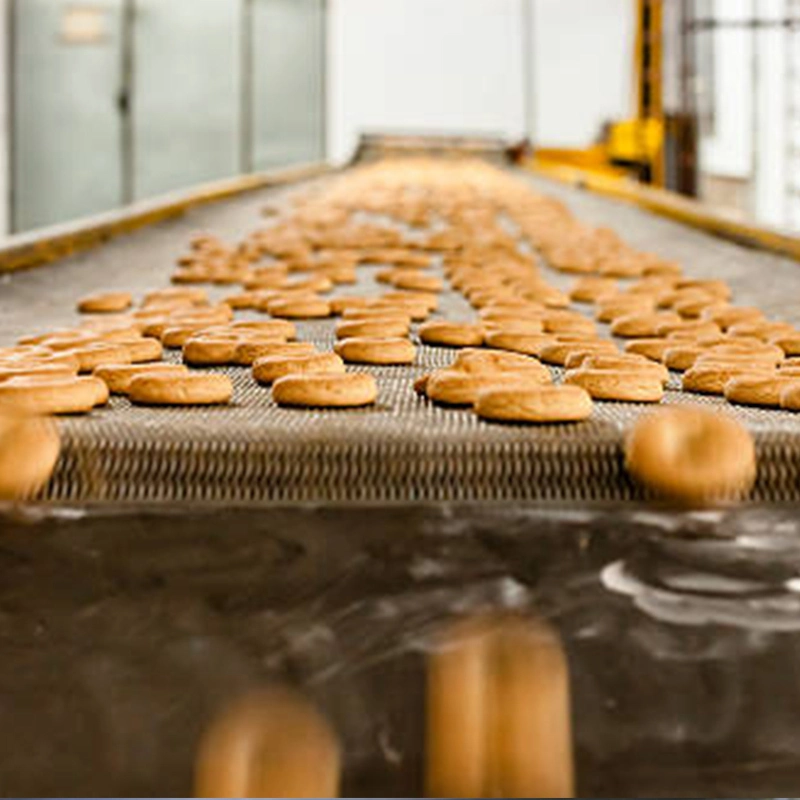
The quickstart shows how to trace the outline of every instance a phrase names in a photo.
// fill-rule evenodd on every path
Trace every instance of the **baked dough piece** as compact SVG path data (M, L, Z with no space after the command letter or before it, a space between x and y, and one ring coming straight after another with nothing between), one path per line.
M78 311L82 313L115 313L124 311L131 307L133 301L130 293L124 292L107 292L109 293L96 294L85 297L78 302Z
M642 403L659 403L664 397L664 388L660 376L629 368L622 370L610 370L581 368L566 374L564 383L582 387L596 400Z
M315 344L308 342L279 342L247 341L238 343L234 354L233 363L242 366L249 366L259 359L270 356L310 355L316 352Z
M132 380L140 375L156 373L160 374L181 375L188 374L188 369L184 365L159 362L159 363L123 365L105 365L95 369L93 375L104 382L112 394L127 394Z
M133 379L128 388L129 397L133 403L151 405L180 406L229 404L233 395L233 386L230 378L225 375L210 373L205 374L189 373L184 375L145 373Z
M591 416L593 405L591 397L584 389L574 386L543 386L531 389L491 389L479 393L474 409L478 416L486 420L505 422L542 424L576 422L584 420Z
M273 399L280 405L315 408L338 408L359 407L374 404L377 398L377 385L373 375L350 373L338 374L322 374L291 375L278 379L274 384L272 390Z
M60 452L60 440L57 428L51 420L22 413L10 407L0 405L0 500L19 500L31 498L48 482L55 468Z
M85 414L97 406L107 404L109 397L108 387L100 380L93 377L74 377L58 378L46 376L29 376L10 379L0 384L0 402L6 403L23 413L45 415Z
M253 377L261 384L270 384L282 377L294 374L325 373L329 374L345 372L345 365L341 358L335 353L318 353L308 355L270 356L258 359L252 366Z
M628 435L625 447L626 465L632 476L657 495L688 505L699 505L740 498L748 493L754 484L756 475L756 453L752 436L740 423L717 410L711 411L692 407L676 406L642 417Z
M419 334L422 341L430 345L454 347L478 347L484 343L484 327L479 325L441 320L423 323L419 329Z
M400 338L387 338L356 337L340 340L335 346L335 351L348 363L379 365L400 365L413 364L416 357L416 348L408 339Z
M227 709L211 726L202 739L195 769L195 796L202 798L244 798L271 797L280 798L339 797L341 753L335 733L316 709L303 697L288 689L270 688L244 697Z
M411 323L402 317L377 317L372 319L356 320L344 320L336 326L336 336L340 339L359 337L386 338L403 337L408 335Z

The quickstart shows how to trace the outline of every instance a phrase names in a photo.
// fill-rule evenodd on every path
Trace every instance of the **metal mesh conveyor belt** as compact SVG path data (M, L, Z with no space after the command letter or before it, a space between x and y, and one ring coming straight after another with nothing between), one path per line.
M410 368L366 368L377 376L380 390L378 406L368 410L325 412L278 409L245 368L227 369L236 386L235 404L231 408L166 410L133 407L122 398L84 418L62 419L63 455L45 497L55 501L362 501L553 500L620 501L638 496L624 472L621 447L624 430L644 410L641 406L598 402L592 421L577 426L521 427L482 423L469 411L438 408L414 395L412 379L452 360L453 351L420 346L417 364ZM278 199L283 189L248 194L227 202L193 210L180 219L166 222L51 266L0 277L0 344L11 343L17 336L75 324L74 302L82 294L99 289L125 289L138 293L167 284L174 261L194 231L208 230L232 240L246 235L261 223L260 210L266 201ZM732 285L737 303L758 305L771 316L800 324L800 266L792 261L739 247L635 208L525 175L534 188L563 200L583 222L611 226L633 245L681 262L692 277L723 277ZM800 500L800 416L781 412L729 407L756 435L761 469L754 498L770 502ZM300 323L298 337L330 348L334 340L332 321ZM440 311L451 317L471 318L473 312L459 294L446 292ZM671 392L664 402L724 406L724 401ZM380 291L368 268L361 268L360 287L340 287L337 292ZM572 280L548 270L548 278L562 287Z

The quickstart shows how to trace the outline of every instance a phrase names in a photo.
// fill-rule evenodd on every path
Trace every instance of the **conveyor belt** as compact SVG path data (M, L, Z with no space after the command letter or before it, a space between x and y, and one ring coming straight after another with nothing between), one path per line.
M135 408L120 398L88 417L61 421L65 450L45 498L56 501L362 501L555 500L619 501L639 496L625 475L621 457L622 434L643 407L623 404L598 404L592 421L577 426L534 429L481 423L468 411L440 409L415 396L411 384L415 377L452 361L453 351L421 346L415 367L370 369L378 378L381 396L375 409L325 413L277 409L266 390L254 384L247 369L229 368L237 390L232 408L171 410ZM268 190L200 209L51 266L4 277L0 286L0 343L11 342L17 336L75 324L74 301L88 291L123 288L138 293L167 284L174 261L193 232L206 229L234 241L260 225L260 208L283 190ZM534 188L561 199L585 222L613 226L630 244L682 262L691 277L723 277L733 286L737 303L758 305L771 316L800 324L800 266L793 262L728 243L631 207L527 176ZM770 502L800 500L800 417L788 413L729 407L756 433L761 468L754 499ZM330 348L333 342L333 322L300 323L300 337ZM451 317L470 318L472 311L460 296L449 291L442 300L442 311ZM665 402L723 405L725 401L669 392ZM361 285L340 290L380 292L366 268L362 270ZM551 281L564 286L571 280L550 272Z

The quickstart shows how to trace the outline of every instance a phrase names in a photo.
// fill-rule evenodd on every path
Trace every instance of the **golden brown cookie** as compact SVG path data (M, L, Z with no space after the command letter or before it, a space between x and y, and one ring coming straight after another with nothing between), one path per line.
M251 366L257 359L269 356L311 355L316 352L316 347L311 342L285 342L281 341L271 342L258 340L239 342L236 347L232 363L242 366Z
M474 404L482 391L509 388L514 389L537 388L549 381L549 375L546 379L539 373L530 371L508 372L502 371L473 373L452 369L437 370L429 376L426 387L426 393L431 400L445 405L462 406L470 406Z
M221 405L230 403L233 396L233 385L229 377L221 374L201 373L190 373L183 375L149 373L134 377L128 388L128 395L132 402L139 404L173 406L210 405Z
M451 367L453 369L470 373L481 374L497 372L530 372L538 375L543 383L549 383L552 378L549 370L536 359L526 355L507 351L484 349L475 349L467 348L459 352Z
M483 419L502 422L531 423L539 424L575 422L585 420L591 416L593 405L591 397L585 390L576 386L543 386L532 389L496 389L486 390L480 393L474 406L475 413Z
M97 342L69 350L68 353L78 359L79 365L79 372L84 373L92 372L95 368L104 364L124 364L132 362L130 351L124 346L108 343Z
M98 367L93 371L93 376L103 381L112 394L127 394L131 381L140 375L153 373L177 375L188 374L187 366L182 365L159 362L151 363L123 365L106 365Z
M407 318L397 317L376 317L371 319L357 320L344 320L336 326L336 338L343 339L357 337L388 338L403 337L408 335L410 328L410 323Z
M684 391L705 394L723 395L727 382L736 377L762 376L774 374L774 370L771 366L746 363L711 363L696 365L683 374L682 387Z
M24 500L35 496L44 486L53 474L60 452L60 440L57 428L51 420L23 413L10 406L0 406L0 500Z
M605 277L587 276L578 279L574 284L569 294L570 298L573 302L593 304L604 298L618 293L618 285L616 279Z
M188 340L184 346L182 352L184 362L191 366L222 366L234 363L235 353L242 340L226 337L216 337L209 334L202 336L197 336Z
M254 362L252 370L253 377L261 384L270 384L283 376L295 374L324 373L332 374L345 372L345 366L343 360L334 353L318 353L307 355L278 355L263 357Z
M734 377L725 384L724 391L725 398L732 403L746 405L770 407L780 407L782 394L785 389L794 386L800 386L800 379L775 373L775 375L738 377Z
M359 407L374 404L377 399L377 384L373 376L365 374L350 373L338 374L319 374L289 375L279 379L273 384L272 395L274 401L280 405L315 408L340 408Z
M480 325L442 320L437 320L424 323L419 328L419 335L422 341L429 345L455 347L478 347L484 343L484 328Z
M563 366L570 357L577 353L607 353L612 354L618 352L615 343L609 340L595 339L585 339L587 340L559 341L542 347L538 355L544 363Z
M351 363L379 365L399 365L412 364L416 357L416 347L408 339L396 337L391 338L355 337L338 341L335 346L335 350L346 362Z
M290 299L277 299L267 303L267 311L273 316L288 319L316 319L329 317L332 313L330 303L325 299L313 297L298 297Z
M486 336L486 344L493 348L537 357L544 347L556 343L555 336L543 334L526 334L499 332L488 332Z
M108 292L85 297L78 302L78 311L81 313L115 313L123 311L131 307L133 302L131 294L126 292Z
M564 380L566 384L582 387L596 400L614 401L636 403L660 403L664 395L664 387L660 377L637 369L627 369L610 370L581 368L567 373Z
M8 380L0 384L0 402L4 402L23 413L39 415L60 415L89 413L94 407L107 403L109 394L106 385L101 381L92 377L53 378L46 376L28 376Z
M676 406L642 417L636 424L627 438L625 449L627 468L633 477L651 491L670 500L693 506L741 498L749 492L755 482L756 472L756 453L752 436L741 424L718 410L705 410L692 407Z
M668 312L647 312L643 313L637 313L616 318L611 326L611 334L623 338L649 338L663 335L659 332L663 326L677 323L680 318L675 314Z

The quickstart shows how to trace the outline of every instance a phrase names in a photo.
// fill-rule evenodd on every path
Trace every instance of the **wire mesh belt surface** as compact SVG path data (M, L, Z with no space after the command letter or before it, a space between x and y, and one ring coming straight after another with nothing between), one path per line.
M503 426L480 421L470 411L439 408L414 395L413 378L452 362L454 351L421 345L415 367L363 368L377 376L380 392L377 406L364 410L314 412L278 408L245 368L225 369L237 387L232 408L162 409L134 407L120 397L92 415L61 420L64 452L45 497L55 501L201 501L224 502L295 501L361 501L558 500L613 501L636 498L638 490L627 480L622 461L622 434L645 407L618 403L598 403L592 420L576 426ZM0 278L0 343L11 343L17 336L75 324L74 301L90 291L120 289L138 292L167 285L176 258L185 248L191 233L204 229L235 241L261 224L260 209L284 190L269 190L201 209L52 266ZM632 245L681 262L692 277L722 277L732 286L736 303L758 305L769 316L800 324L800 264L740 247L631 207L527 176L533 188L563 200L582 222L612 226ZM800 500L800 417L789 413L728 406L756 434L761 472L753 498L769 502ZM298 337L330 349L334 341L334 321L300 322ZM442 297L440 314L468 320L474 314L462 296L449 290ZM664 402L726 406L724 400L670 392ZM359 286L337 289L337 293L381 292L367 268L360 269ZM562 287L574 280L548 269L549 280Z

